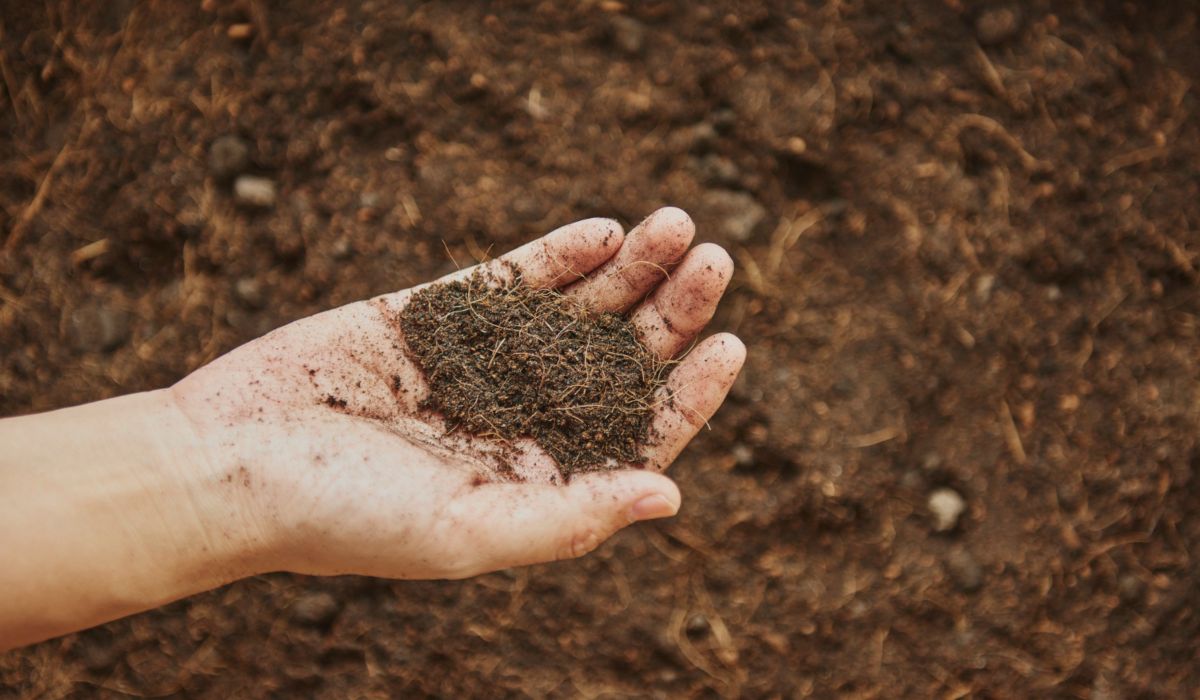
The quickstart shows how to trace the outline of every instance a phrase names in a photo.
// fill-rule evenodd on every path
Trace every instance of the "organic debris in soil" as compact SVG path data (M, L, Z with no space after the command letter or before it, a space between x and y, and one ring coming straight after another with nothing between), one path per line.
M432 391L421 407L443 413L450 429L461 429L484 438L505 442L530 437L557 461L563 476L645 462L640 450L649 441L656 391L663 385L670 363L662 361L641 343L632 325L618 313L592 313L558 291L531 288L519 280L495 285L478 273L463 281L435 284L416 293L399 317L412 358L423 370Z

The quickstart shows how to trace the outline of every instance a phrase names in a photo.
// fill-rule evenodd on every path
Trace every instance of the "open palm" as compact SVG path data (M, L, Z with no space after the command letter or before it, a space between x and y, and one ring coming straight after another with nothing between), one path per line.
M632 521L673 515L681 499L673 482L661 474L721 403L744 360L744 348L736 337L720 333L695 346L672 372L664 389L674 400L658 402L652 443L643 446L648 468L581 475L564 484L554 461L530 440L519 441L500 469L496 446L485 440L448 431L440 417L418 407L429 390L419 369L408 359L398 317L415 288L334 309L290 324L243 346L185 378L171 390L242 518L227 524L259 544L263 570L281 569L313 574L354 573L401 578L459 578L505 567L582 555ZM626 236L611 219L591 219L570 224L484 265L498 280L518 272L530 286L562 289L594 310L627 312L646 346L666 359L685 351L710 318L732 274L732 262L720 247L707 243L689 250L695 227L683 211L669 208L657 211ZM440 282L473 273L464 269Z

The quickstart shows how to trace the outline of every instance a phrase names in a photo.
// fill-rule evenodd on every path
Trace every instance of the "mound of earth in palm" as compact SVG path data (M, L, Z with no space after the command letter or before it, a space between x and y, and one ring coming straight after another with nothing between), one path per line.
M465 280L432 285L414 294L399 317L411 357L424 372L431 391L421 407L441 413L451 428L503 443L529 437L555 459L565 479L576 473L643 464L642 448L653 438L651 423L660 388L670 367L642 344L633 326L621 314L592 312L556 290L530 288L519 279L499 284L478 274Z

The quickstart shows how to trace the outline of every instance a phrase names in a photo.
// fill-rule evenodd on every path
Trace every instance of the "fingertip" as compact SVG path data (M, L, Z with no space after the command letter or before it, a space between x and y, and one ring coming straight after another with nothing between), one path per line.
M670 502L664 495L656 493L642 497L631 505L629 509L628 517L631 522L635 522L672 517L678 513L678 506Z
M662 497L672 508L670 515L676 514L681 506L682 498L681 492L674 480L660 473L647 470L629 470L633 473L646 475L645 481L643 485L646 491Z
M647 469L622 469L611 471L590 473L578 477L572 481L571 486L579 494L595 503L602 503L606 501L613 506L624 509L646 497L657 495L662 497L677 511L681 504L682 496L677 484L670 478L658 472Z
M667 227L676 228L682 231L691 231L693 234L695 229L694 223L690 216L683 209L673 206L667 206L655 210L651 215L657 225Z
M555 287L583 278L613 257L623 244L625 236L622 226L614 219L595 217L574 222L554 230L539 242L532 244L537 252L527 264L519 265L528 276L527 282L535 286L546 286ZM513 255L517 259L521 259L521 255Z
M727 251L721 246L715 243L707 242L696 245L688 257L696 257L698 267L726 282L731 279L734 269L734 261Z
M668 378L668 390L672 396L674 405L664 410L665 424L656 427L660 434L669 435L683 429L688 439L716 413L741 370L746 356L746 348L738 337L729 333L718 333L702 341L682 359L680 364ZM672 452L669 456L672 460L677 452Z
M683 255L694 238L695 232L695 225L690 216L682 209L675 207L663 207L652 213L644 223L644 228L658 243L663 250L669 250L675 258Z
M697 333L711 318L733 275L733 260L721 246L711 243L704 243L694 247L674 273L673 280L678 280L682 283L673 289L665 284L659 291L668 291L673 301L668 310L688 316L695 316L697 310L703 309L705 313L695 326L686 330Z
M624 229L615 219L601 217L594 217L566 224L550 232L546 237L547 241L556 247L591 252L605 251L606 255L610 256L620 249L625 237Z
M731 370L734 378L745 360L747 351L745 345L737 336L727 332L719 332L705 339L695 346L684 359L684 364L714 379L720 379L717 369L724 368Z
M581 236L586 244L593 248L606 250L610 256L616 252L624 242L625 234L624 230L620 223L614 219L602 217L595 217L582 220L573 225L578 232L572 230L572 234Z
M720 348L722 354L728 363L738 368L743 364L746 358L747 350L745 345L739 337L731 333L726 332L722 332L713 335L707 342L711 343L715 346Z

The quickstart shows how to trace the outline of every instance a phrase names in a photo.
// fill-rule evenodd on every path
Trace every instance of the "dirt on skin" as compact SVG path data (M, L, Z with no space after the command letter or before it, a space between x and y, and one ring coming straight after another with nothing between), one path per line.
M421 407L444 414L449 430L461 430L503 443L530 437L555 459L565 480L575 473L639 465L644 461L641 450L651 438L651 421L670 363L661 361L641 343L632 324L618 313L594 314L557 290L532 288L522 283L519 273L512 281L497 285L480 273L461 281L431 285L414 294L399 319L412 358L424 372L431 391Z

